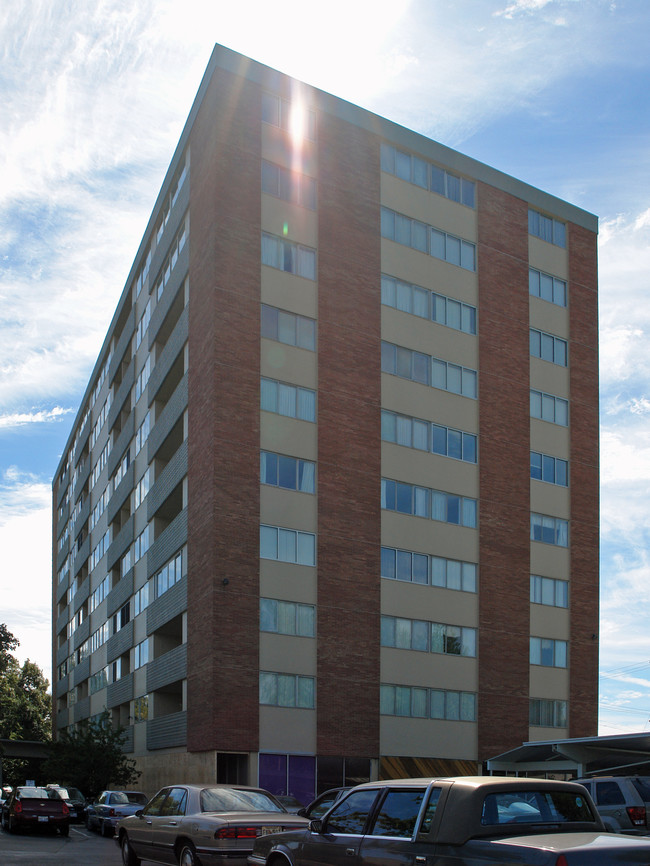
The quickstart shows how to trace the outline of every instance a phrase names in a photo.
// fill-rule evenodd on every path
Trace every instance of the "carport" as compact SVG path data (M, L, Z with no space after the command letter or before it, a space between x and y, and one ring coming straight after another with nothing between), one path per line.
M629 734L528 742L487 761L487 770L490 775L544 776L562 778L577 778L596 774L629 775L633 774L650 775L650 733L633 733Z
M13 740L9 739L0 739L0 785L3 785L2 764L3 758L41 759L42 760L47 757L49 744L38 741Z

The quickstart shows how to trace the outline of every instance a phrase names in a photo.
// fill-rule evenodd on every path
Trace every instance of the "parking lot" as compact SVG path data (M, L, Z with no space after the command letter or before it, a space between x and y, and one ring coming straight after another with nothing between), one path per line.
M38 833L11 834L0 829L0 865L5 866L72 866L120 866L121 862L120 852L113 839L103 838L95 833L90 833L83 825L71 824L68 838Z

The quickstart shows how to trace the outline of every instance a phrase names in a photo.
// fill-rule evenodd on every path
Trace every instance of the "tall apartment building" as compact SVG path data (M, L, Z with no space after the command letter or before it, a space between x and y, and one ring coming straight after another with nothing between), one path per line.
M127 751L137 759L146 791L180 779L248 782L307 798L327 787L370 777L475 772L485 760L525 741L596 734L598 623L598 433L596 217L407 129L216 46L146 229L54 479L53 635L55 727L60 730L107 709L127 729Z

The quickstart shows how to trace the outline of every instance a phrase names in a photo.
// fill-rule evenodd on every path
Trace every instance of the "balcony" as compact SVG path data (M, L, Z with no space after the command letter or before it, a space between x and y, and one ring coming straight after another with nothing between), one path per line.
M175 648L165 653L148 664L146 672L146 692L151 693L171 683L187 678L187 644L182 644Z
M134 695L133 673L130 673L116 682L107 686L107 697L106 704L109 709L127 702L133 699Z
M147 750L153 750L186 745L187 741L187 711L182 711L147 721Z
M147 636L152 634L187 609L187 574L173 586L151 603L147 610Z

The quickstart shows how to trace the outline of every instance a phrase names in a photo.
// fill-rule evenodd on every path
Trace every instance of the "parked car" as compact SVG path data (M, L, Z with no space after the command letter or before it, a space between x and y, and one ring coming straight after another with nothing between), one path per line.
M66 787L56 784L49 784L45 786L49 797L58 797L64 801L70 810L70 820L83 823L85 819L85 808L86 802L82 793L76 787Z
M650 777L646 776L611 776L584 778L576 780L588 790L593 799L607 829L613 832L621 832L629 834L646 835L650 834Z
M2 806L2 827L9 832L15 832L25 829L42 829L57 830L64 836L69 836L70 812L65 802L59 797L52 798L45 787L18 786L14 790Z
M650 840L607 833L595 806L583 786L574 783L532 778L486 777L461 777L453 778L409 779L365 783L351 789L320 819L312 820L307 828L256 837L248 866L313 866L349 863L358 866L404 866L408 864L447 864L455 866L502 866L532 864L541 866L646 866L650 863Z
M217 864L221 866L245 866L257 835L308 826L308 820L290 813L269 793L261 789L238 786L213 786L186 784L165 787L150 800L146 807L132 816L119 820L116 831L116 842L121 849L124 866L138 866L140 859L166 864L178 863L182 866Z
M276 794L274 799L278 800L287 811L293 814L298 814L304 807L302 802L292 795L282 795Z
M321 818L341 797L344 793L350 790L350 786L328 789L317 797L307 806L296 813L302 816L311 819Z
M136 791L126 791L106 790L99 795L94 802L87 804L85 814L86 827L90 830L98 830L102 836L113 836L117 823L120 819L134 814L145 807L149 799L146 794Z

